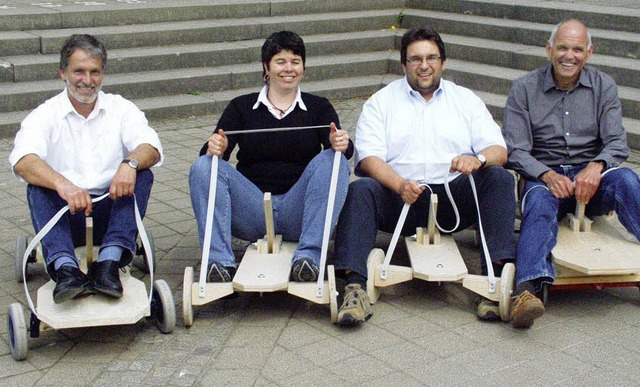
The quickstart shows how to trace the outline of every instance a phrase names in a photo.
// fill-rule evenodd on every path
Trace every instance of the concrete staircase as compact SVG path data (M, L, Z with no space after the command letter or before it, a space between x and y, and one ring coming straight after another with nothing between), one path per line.
M61 0L60 7L31 5L27 0L22 6L0 7L0 137L11 138L28 112L64 87L58 73L59 48L71 33L90 33L100 37L110 52L104 90L120 94L133 101L152 119L220 113L232 97L258 89L261 85L260 48L267 34L282 29L290 29L302 35L307 47L307 65L303 89L332 99L366 97L402 74L399 58L399 38L407 27L422 24L432 25L443 35L448 51L446 78L475 90L485 101L496 119L500 120L511 80L547 62L543 46L553 25L565 17L579 17L591 28L596 51L590 62L611 74L619 84L626 126L632 146L640 147L640 9L593 6L551 1L421 0L188 0L171 3L165 0L87 2L83 5Z

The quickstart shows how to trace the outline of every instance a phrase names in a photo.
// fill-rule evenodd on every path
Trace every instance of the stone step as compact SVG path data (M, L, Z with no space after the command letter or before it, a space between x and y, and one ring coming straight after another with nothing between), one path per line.
M354 12L324 13L263 17L232 18L195 20L188 22L170 22L117 26L32 30L21 32L0 32L0 50L5 46L4 42L18 34L29 36L29 41L21 40L28 47L39 45L39 51L26 53L58 54L65 40L73 33L85 33L93 35L102 41L108 50L123 48L146 47L201 43L228 42L256 39L265 39L271 32L286 29L295 31L302 36L321 34L385 29L393 25L400 9L385 9ZM6 52L0 51L0 57L15 54L15 47ZM7 47L13 47L17 44L7 44Z
M262 69L259 61L251 63L226 65L224 66L178 69L132 73L113 74L106 77L102 87L107 92L118 94L134 99L168 95L190 94L260 86L262 82ZM390 51L372 52L312 57L306 61L305 79L310 81L357 76L387 74ZM45 100L58 93L64 86L60 79L53 80L0 84L0 112L6 112L33 109Z
M476 63L454 59L448 59L444 77L466 87L475 90L504 95L508 95L512 82L517 78L526 74L529 71L511 69L490 65ZM624 116L629 118L640 119L640 90L636 88L622 86L618 86L618 93L621 103Z
M160 96L136 99L131 99L146 115L150 119L160 119L195 116L221 113L232 98L246 93L258 91L259 87L242 88L212 92L203 92L188 94ZM301 86L303 91L313 93L324 96L330 99L344 99L370 96L393 79L399 77L382 74L359 77L343 78L314 81L305 81ZM28 115L28 111L15 111L0 113L0 138L12 138L19 128L20 123ZM62 91L59 87L57 92Z
M240 63L260 63L260 51L264 38L241 41L191 44L117 49L109 50L108 75L183 68L210 67ZM303 36L308 57L364 52L381 51L393 48L396 33L388 29ZM53 79L59 79L59 54L25 55L5 57L0 61L6 65L0 67L0 82L20 82Z
M530 71L549 62L544 47L526 45L457 35L441 34L446 46L448 57L498 66L502 67L509 63L509 68ZM597 45L596 50L589 63L606 72L614 78L619 85L640 88L640 60L616 57L599 53Z
M583 21L589 28L612 29L640 33L640 7L622 7L590 4L583 2L576 4L567 1L511 0L459 0L455 1L443 0L408 0L405 5L409 8L426 9L470 15L486 16L498 19L509 19L537 23L555 24L564 19L575 18Z
M0 31L14 31L80 28L148 24L167 22L188 22L193 20L260 17L335 12L341 12L396 8L403 8L405 0L280 0L276 1L266 0L182 0L175 2L168 2L164 0L148 0L135 3L127 2L87 4L91 2L60 2L56 4L44 2L36 2L29 4L23 4L18 7L9 5L0 8Z
M551 31L556 22L552 24L508 19L500 19L492 17L425 10L412 9L404 11L402 27L417 25L429 25L438 31L449 34L487 39L493 41L502 41L527 45L544 47L550 36ZM636 59L640 57L640 32L628 32L597 29L590 26L593 43L598 51L603 54ZM608 28L615 28L614 24ZM640 23L640 16L637 21Z

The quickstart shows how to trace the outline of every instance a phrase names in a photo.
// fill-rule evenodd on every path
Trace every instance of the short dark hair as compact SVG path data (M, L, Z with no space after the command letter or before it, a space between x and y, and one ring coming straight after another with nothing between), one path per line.
M91 35L85 34L75 34L66 40L61 50L59 67L62 71L68 66L70 57L75 51L80 50L86 51L91 58L100 58L102 61L102 69L105 70L107 63L107 52L103 44L98 39Z
M433 42L437 45L442 62L446 61L446 56L444 42L438 33L433 28L426 26L422 26L420 27L415 27L407 31L403 36L401 40L401 63L406 66L407 58L407 49L410 44L417 41L428 40Z
M263 44L261 54L261 60L263 64L263 76L266 75L265 67L267 67L274 56L284 50L290 51L302 58L303 66L304 68L306 54L305 49L304 42L302 38L294 32L283 30L284 31L275 32L270 35Z

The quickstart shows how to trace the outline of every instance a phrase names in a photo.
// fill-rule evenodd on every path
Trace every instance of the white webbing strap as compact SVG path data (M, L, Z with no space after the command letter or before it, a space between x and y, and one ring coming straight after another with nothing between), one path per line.
M479 231L481 239L487 267L489 286L489 292L493 293L496 289L496 281L488 248L485 240L476 188L475 182L473 177L470 173L469 178L477 210ZM395 229L381 269L381 278L386 279L391 258L396 247L402 229L405 223L410 204L405 203L403 207L397 224ZM436 214L431 214L428 216L434 216L435 224L440 231L446 233L450 233L457 229L460 222L460 218L457 206L450 191L448 176L449 176L448 168L445 180L445 191L452 205L456 219L456 225L450 230L446 230L438 224ZM434 194L430 186L424 183L419 183L420 186L426 186L432 194Z
M36 309L29 293L26 277L26 269L30 253L34 250L37 245L48 233L65 213L70 209L68 205L59 210L40 231L36 235L28 245L23 256L23 284L25 293L29 307L33 314L37 317ZM141 240L147 256L148 265L150 273L149 303L151 303L153 291L153 278L154 274L153 257L154 252L150 248L150 243L144 227L135 196L133 195L135 217L138 230ZM109 192L103 195L92 199L92 203L98 202L109 196Z
M317 292L316 296L320 299L323 295L324 279L325 267L327 259L328 245L330 236L335 199L336 195L340 164L342 152L334 152L334 156L333 161L331 178L329 190L329 195L327 201L327 206L321 250L321 257L319 269L319 275L317 281Z
M199 279L199 291L198 296L201 298L205 297L206 293L205 289L206 287L206 277L210 250L214 216L214 211L216 195L218 168L219 158L216 156L211 156L211 166L210 181L205 228Z

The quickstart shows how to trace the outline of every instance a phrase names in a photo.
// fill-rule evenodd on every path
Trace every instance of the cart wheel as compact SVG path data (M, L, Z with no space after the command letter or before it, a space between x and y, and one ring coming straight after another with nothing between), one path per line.
M192 294L192 285L194 281L194 271L193 267L186 267L183 280L183 315L184 325L188 327L192 326L194 317L193 317Z
M28 275L28 264L25 271L25 278L23 275L23 259L27 246L28 246L27 237L23 235L19 235L16 240L15 255L15 277L18 283L23 283Z
M175 304L171 290L165 280L158 280L154 281L153 290L152 314L155 318L156 325L162 333L170 333L174 330L176 322Z
M145 273L150 273L149 266L148 258L148 254L142 243L141 243L136 252L138 255L142 257L143 266L139 268ZM152 261L155 274L156 270L156 255L153 234L151 229L146 230L149 243L149 247L152 253Z
M10 349L12 356L15 360L25 360L28 348L28 339L26 322L21 304L17 303L10 304L7 319L8 337L9 339Z
M337 293L335 275L335 270L334 265L327 265L327 271L329 290L330 311L331 315L331 323L337 324L338 309L337 300Z
M380 296L381 290L375 286L375 270L377 266L380 266L384 263L385 255L384 251L378 248L374 248L370 253L367 259L367 294L369 297L371 304L375 304Z
M500 281L500 293L499 308L500 314L502 321L507 322L511 320L511 298L513 290L514 281L515 277L515 265L509 262L505 264L502 271L502 275Z

